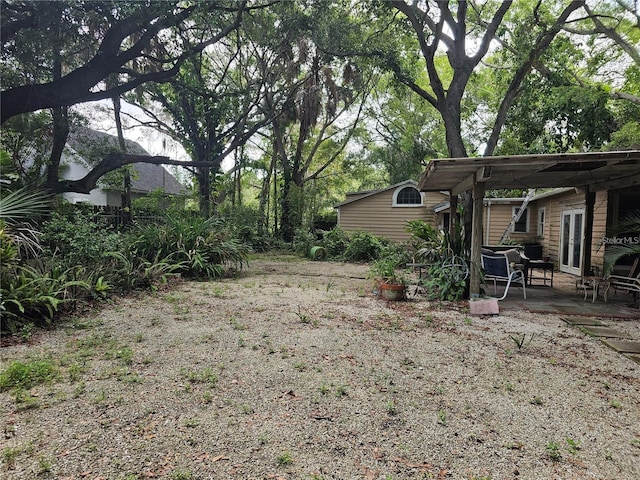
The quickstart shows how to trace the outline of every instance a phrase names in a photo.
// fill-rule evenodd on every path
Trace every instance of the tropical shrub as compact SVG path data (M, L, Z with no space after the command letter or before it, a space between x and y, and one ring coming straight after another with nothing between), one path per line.
M168 215L165 219L165 223L141 225L136 225L130 234L132 251L142 259L152 262L161 259L178 265L176 272L188 277L199 278L214 278L243 267L246 263L250 248L245 244L234 237L222 220L213 218L203 219L196 215L186 215Z
M444 232L420 220L408 221L406 229L411 235L410 243L415 250L415 256L417 261L431 264L425 283L426 289L432 299L454 301L462 299L468 290L468 269L463 273L463 269L451 268L452 263L469 264L469 256L463 253L464 238L462 228L459 224L452 235L448 231Z
M350 240L344 254L344 259L352 261L367 261L378 258L384 246L385 242L379 238L368 232L362 231L354 233L350 238Z
M349 238L346 232L339 227L336 227L323 233L322 246L326 249L327 253L330 258L339 258L343 256L349 243Z
M74 289L86 289L87 285L74 279L68 270L53 269L47 264L31 258L41 250L38 240L39 234L28 221L43 215L48 210L49 198L44 194L23 189L22 188L0 198L0 333L14 333L31 324L44 325L51 323L62 304L73 298L70 294Z
M627 240L616 244L605 245L605 254L604 258L605 262L604 266L605 274L611 273L613 267L617 262L625 257L632 257L640 255L640 211L635 211L624 218L620 221L615 231L609 233L610 237L619 236Z
M431 263L440 260L443 256L446 249L445 235L442 231L421 220L407 221L406 231L411 234L409 242L415 252L415 255L418 260L425 263Z
M111 251L123 251L126 247L126 239L124 234L117 232L111 227L101 222L99 216L79 208L74 208L65 213L53 212L50 217L41 227L40 243L43 248L42 256L53 259L51 264L65 268L80 266L96 267L102 264L104 253Z
M310 251L313 246L317 245L318 241L316 235L306 229L300 228L302 229L297 229L294 233L294 237L292 243L293 248L295 253L302 256L306 257L310 257Z
M40 251L39 232L33 228L32 222L48 211L50 200L49 196L39 191L33 191L25 188L21 188L0 197L0 229L11 241L14 247L19 249L18 256L34 256Z
M71 301L73 297L70 293L70 289L79 287L88 290L89 286L86 283L70 279L66 272L43 272L35 268L24 265L16 265L8 267L4 266L0 269L0 332L15 334L26 325L33 324L40 326L45 326L51 324L61 304Z
M185 262L175 262L168 258L162 258L158 256L151 260L147 260L135 255L135 252L106 252L105 257L110 260L101 271L102 275L92 283L93 290L98 296L113 289L117 289L124 292L139 289L151 289L162 284L166 284L169 278L177 276L179 270L183 268Z
M434 264L429 268L425 284L426 290L430 299L436 299L450 301L456 301L463 298L467 289L467 278L454 272L450 269L444 268L442 264Z

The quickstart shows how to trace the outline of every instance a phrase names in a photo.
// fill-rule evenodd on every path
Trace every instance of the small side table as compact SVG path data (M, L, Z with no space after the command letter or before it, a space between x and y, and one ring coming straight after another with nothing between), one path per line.
M576 280L576 290L584 292L584 300L586 300L590 292L592 292L592 303L595 303L600 287L603 286L608 289L607 285L607 281L601 277L593 276L586 276ZM606 296L606 290L605 292L605 298Z
M540 260L530 260L528 264L528 283L530 287L532 284L532 280L537 279L543 280L543 285L548 287L547 281L551 282L549 286L553 287L554 263L552 262L547 262ZM533 274L534 269L541 270L543 276L535 277L534 278ZM546 272L550 272L550 276L548 277Z

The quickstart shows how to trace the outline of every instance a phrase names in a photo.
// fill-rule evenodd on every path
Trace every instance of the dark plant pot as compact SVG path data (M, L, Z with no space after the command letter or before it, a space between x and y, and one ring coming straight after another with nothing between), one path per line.
M399 301L405 299L406 285L388 284L384 283L380 285L380 294L382 298L388 301Z

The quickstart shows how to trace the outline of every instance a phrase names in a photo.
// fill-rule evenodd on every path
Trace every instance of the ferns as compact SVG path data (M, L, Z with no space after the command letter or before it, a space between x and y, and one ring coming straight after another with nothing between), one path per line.
M152 289L176 276L203 279L217 278L241 269L246 264L250 248L235 237L222 221L191 216L167 216L164 223L138 226L126 234L107 229L95 222L93 216L77 212L71 216L55 214L43 226L40 240L43 247L37 259L22 259L16 237L9 234L0 221L0 332L15 333L28 324L46 326L52 322L63 304L78 300L107 298L111 292L127 292L138 289Z
M0 290L0 332L5 333L16 333L24 324L31 323L42 326L50 324L62 303L72 300L71 289L77 287L85 290L89 290L89 285L85 282L74 280L68 280L67 271L60 274L48 273L42 273L35 268L24 265L2 270L2 286Z

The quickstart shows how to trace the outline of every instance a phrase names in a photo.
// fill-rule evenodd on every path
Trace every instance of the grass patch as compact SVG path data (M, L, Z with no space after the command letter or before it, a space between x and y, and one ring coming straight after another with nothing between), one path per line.
M207 385L212 388L217 384L218 380L218 376L211 368L207 367L200 371L197 371L189 369L182 369L180 373L183 378L187 379L190 383L195 384L203 384Z
M44 383L50 383L59 378L59 369L49 360L33 360L26 363L18 361L12 362L4 371L0 372L0 391L4 391L12 389L22 389L27 390L37 385Z

